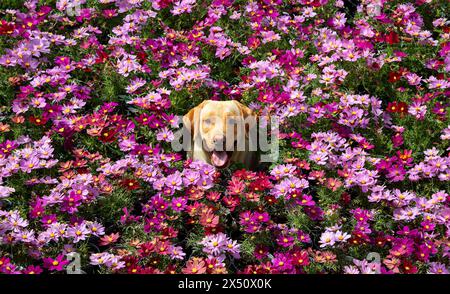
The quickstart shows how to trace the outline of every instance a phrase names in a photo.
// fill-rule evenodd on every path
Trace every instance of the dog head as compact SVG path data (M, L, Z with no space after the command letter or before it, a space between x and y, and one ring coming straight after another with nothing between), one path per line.
M249 131L255 124L256 118L253 114L252 110L241 103L233 100L229 101L220 101L206 100L189 111L183 118L184 126L188 128L194 141L194 148L201 148L203 153L206 154L206 160L213 165L219 168L227 167L234 152L245 150L245 138L248 137Z

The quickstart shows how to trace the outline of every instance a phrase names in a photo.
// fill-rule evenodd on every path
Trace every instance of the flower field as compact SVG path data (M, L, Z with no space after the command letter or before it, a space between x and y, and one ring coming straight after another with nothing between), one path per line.
M450 243L450 1L444 0L211 0L2 0L0 4L0 272L8 274L42 274L65 273L75 257L84 273L176 274L367 274L449 274ZM238 100L261 117L276 117L279 122L279 155L271 162L261 162L256 170L246 170L239 163L220 170L205 162L189 160L184 152L174 151L171 144L182 123L181 117L204 100Z

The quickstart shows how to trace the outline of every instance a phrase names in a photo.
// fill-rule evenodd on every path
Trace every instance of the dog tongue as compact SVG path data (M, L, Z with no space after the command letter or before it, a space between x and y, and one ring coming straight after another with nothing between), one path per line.
M228 155L226 151L213 151L212 155L211 156L211 161L213 165L217 167L221 167L225 165L227 163L228 159Z

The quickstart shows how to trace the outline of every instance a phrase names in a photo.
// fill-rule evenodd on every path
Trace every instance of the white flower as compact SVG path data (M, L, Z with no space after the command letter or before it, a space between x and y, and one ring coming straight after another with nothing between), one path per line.
M319 243L321 244L320 247L332 246L334 245L336 240L335 238L335 234L332 232L325 232L323 233L322 234Z
M337 242L346 242L350 237L350 235L344 232L342 232L339 230L335 232L335 235L334 235Z
M0 198L5 198L10 196L10 194L15 192L15 189L10 187L4 186L0 186Z

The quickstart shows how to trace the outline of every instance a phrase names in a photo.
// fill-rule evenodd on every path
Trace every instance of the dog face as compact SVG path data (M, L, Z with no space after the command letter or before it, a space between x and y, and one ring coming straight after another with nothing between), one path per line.
M189 127L194 141L194 159L201 159L219 168L227 167L237 151L238 144L244 143L245 139L249 129L252 125L252 121L245 120L254 115L250 109L239 102L235 101L220 101L206 100L196 107L190 110L183 118L184 125Z

